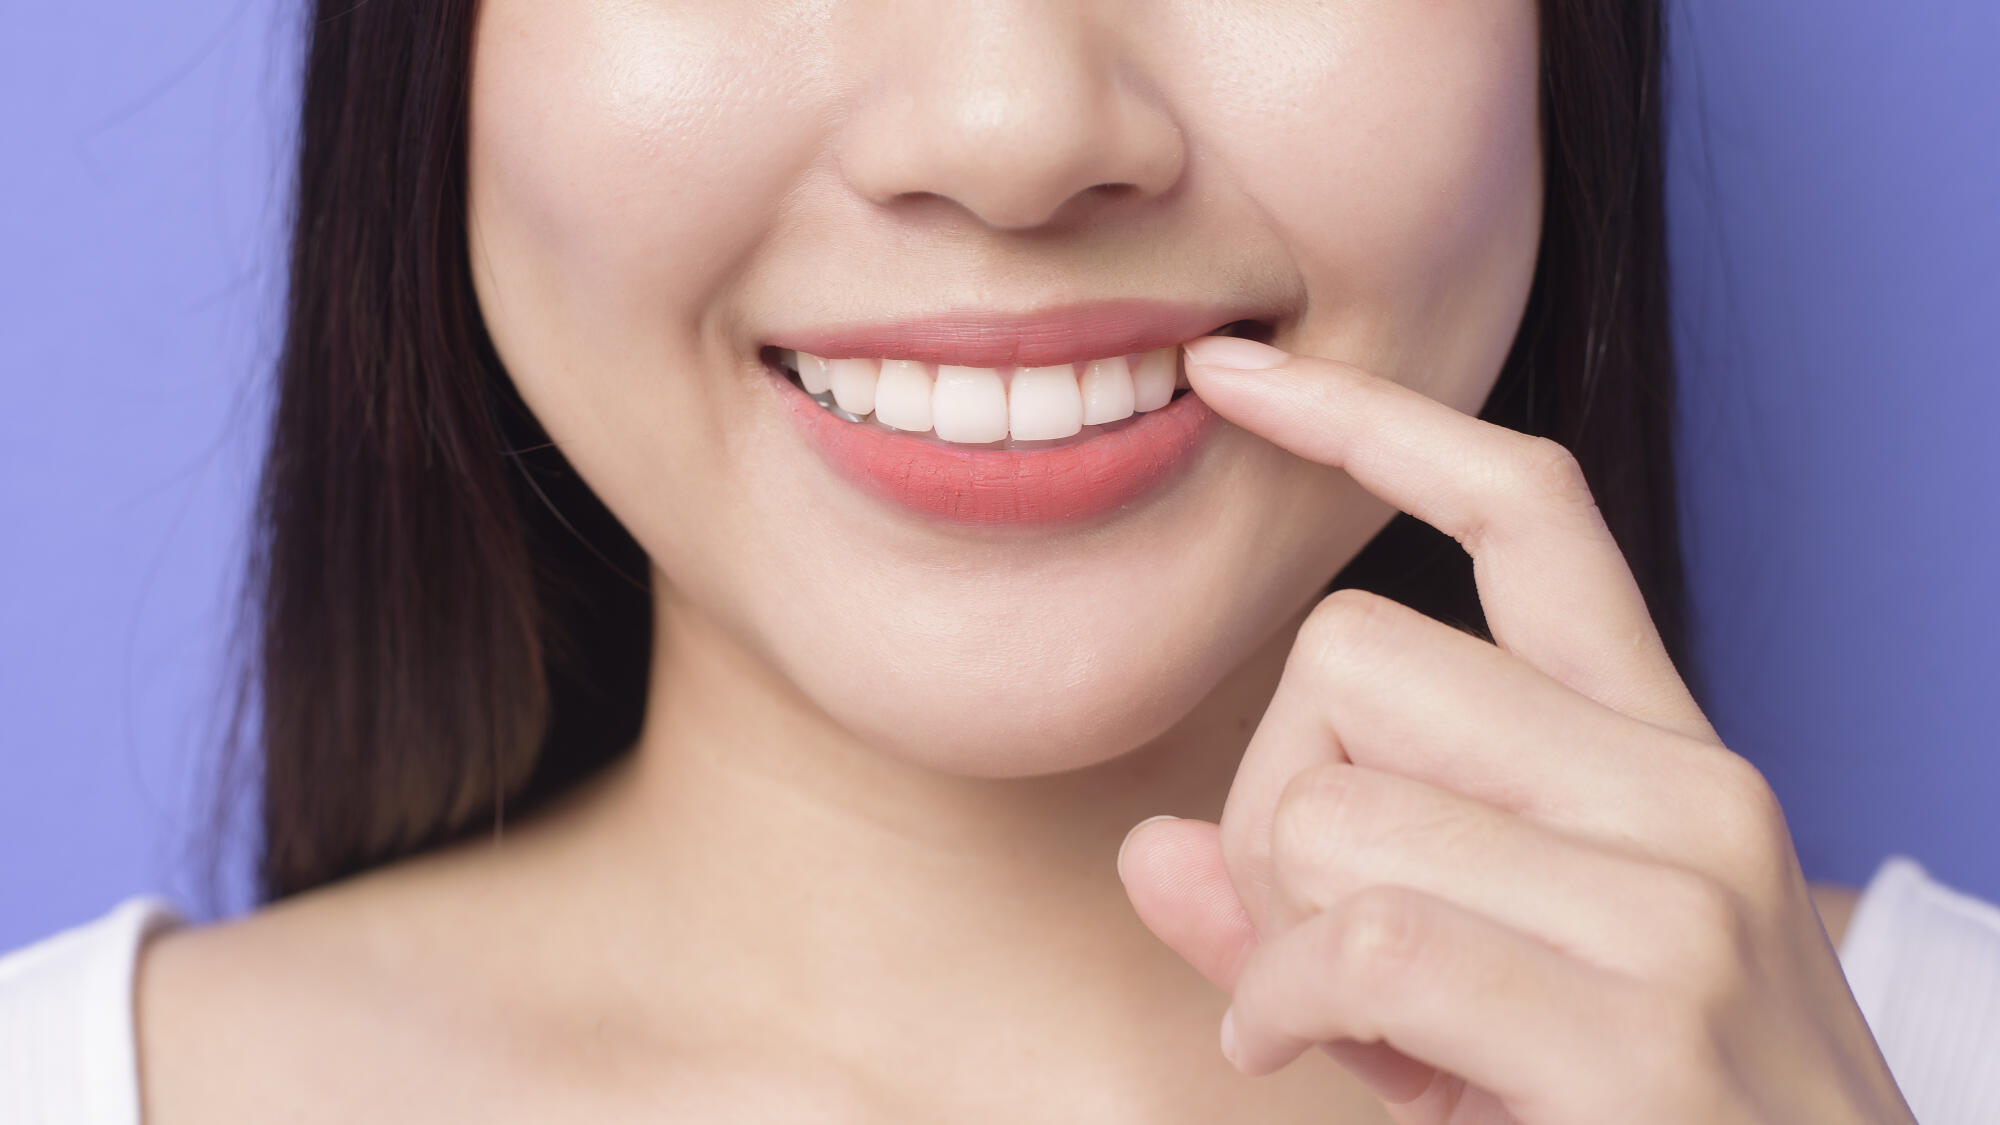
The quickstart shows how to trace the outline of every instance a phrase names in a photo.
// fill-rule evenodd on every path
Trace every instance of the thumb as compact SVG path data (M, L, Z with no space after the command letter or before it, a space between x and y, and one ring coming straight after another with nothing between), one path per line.
M1225 867L1217 824L1199 820L1167 817L1143 821L1127 835L1118 857L1118 871L1139 918L1156 936L1217 986L1232 993L1242 965L1259 940Z
M1139 918L1156 936L1217 986L1232 993L1243 966L1259 939L1224 865L1218 825L1201 820L1161 817L1142 822L1128 833L1117 859L1118 871ZM1368 1043L1340 1040L1320 1045L1381 1098L1392 1105L1409 1102L1425 1093L1439 1076L1436 1068L1403 1054L1385 1042Z

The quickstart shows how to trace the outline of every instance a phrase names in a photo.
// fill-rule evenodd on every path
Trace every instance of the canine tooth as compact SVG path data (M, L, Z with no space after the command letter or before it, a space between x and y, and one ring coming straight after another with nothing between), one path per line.
M874 411L877 421L897 429L918 432L931 430L933 424L932 409L933 386L927 363L903 360L883 361L875 388Z
M936 435L943 440L966 443L988 443L1008 437L1008 407L1006 389L995 369L940 365L937 370L932 397L932 419Z
M1079 432L1083 423L1083 406L1074 365L1017 368L1008 389L1009 407L1009 435L1016 440L1051 440L1070 436Z
M1135 411L1146 412L1164 407L1172 399L1179 362L1179 349L1170 347L1151 350L1141 354L1131 367L1135 398Z
M873 412L880 367L880 361L864 358L839 358L827 361L830 386L834 399L843 409L861 417Z
M794 369L799 374L802 386L809 394L826 394L830 389L828 362L820 357L806 352L795 352L796 357Z
M1079 384L1083 407L1082 421L1086 426L1115 421L1128 417L1134 412L1135 394L1128 362L1122 356L1092 361L1084 365Z

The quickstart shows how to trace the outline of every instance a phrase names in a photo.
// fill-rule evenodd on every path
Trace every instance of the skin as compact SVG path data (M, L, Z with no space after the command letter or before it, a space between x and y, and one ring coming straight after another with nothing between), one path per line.
M1524 956L1523 932L1569 935L1594 915L1589 894L1526 918L1541 867L1494 874L1493 855L1599 858L1629 835L1665 907L1660 810L1714 776L1689 768L1675 790L1617 788L1626 745L1678 738L1648 766L1729 759L1660 655L1617 553L1589 537L1574 495L1542 488L1540 445L1509 446L1470 420L1497 377L1528 294L1542 215L1533 3L690 3L485 1L476 35L468 190L475 284L497 349L543 425L654 560L658 634L645 726L635 752L561 802L487 839L409 859L220 925L173 931L148 946L139 980L139 1049L147 1120L1343 1120L1428 1120L1502 1095L1436 1069L1490 1064L1437 1048L1438 1026L1493 1039L1500 996L1476 982L1416 1023L1342 1023L1355 968L1304 943L1343 920L1447 919L1489 966ZM1125 296L1259 303L1289 366L1195 385L1230 422L1175 488L1091 526L992 533L948 529L870 502L831 475L764 396L756 347L784 326L982 306L1021 310ZM1579 604L1515 582L1490 596L1500 649L1316 595L1398 508L1475 521L1505 511L1513 565L1552 567L1617 624L1578 639ZM1821 888L1817 914L1787 848L1699 858L1715 884L1763 868L1768 947L1800 960L1772 1032L1793 1043L1820 1020L1841 1033L1802 1065L1856 1064L1856 1107L1894 1096L1831 960L1853 893ZM1370 679L1336 659L1365 623L1372 652L1411 672L1360 734L1325 714ZM1527 1007L1572 1034L1617 942L1591 930L1595 955ZM1453 740L1424 697L1479 699L1532 682L1549 706L1478 713L1485 737ZM1300 845L1342 838L1335 780L1365 776L1381 812L1364 850ZM1557 1077L1530 1091L1522 1120L1562 1120L1593 1091ZM1493 760L1518 752L1551 794L1546 806L1494 783ZM1336 405L1397 393L1374 448ZM1519 1050L1591 1071L1556 1032ZM1218 1021L1234 995L1241 1041L1234 1061L1218 1049ZM1662 1074L1698 1083L1714 1072L1690 1049ZM1412 763L1374 750L1407 735L1437 751ZM1273 414L1285 401L1311 406L1317 438ZM1589 738L1594 751L1542 762L1532 748ZM1276 850L1276 823L1319 825Z

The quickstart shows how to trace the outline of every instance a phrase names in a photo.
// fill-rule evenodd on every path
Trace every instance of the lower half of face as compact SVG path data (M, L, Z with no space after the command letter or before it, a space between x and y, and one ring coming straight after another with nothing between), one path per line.
M1518 326L1534 268L1542 211L1535 10L1531 0L1240 4L1223 0L1117 3L648 4L487 0L476 32L468 195L474 281L498 354L554 441L655 561L658 582L761 658L842 727L886 751L966 776L1016 776L1082 767L1135 748L1169 728L1301 609L1393 514L1340 471L1300 460L1221 420L1172 382L1177 343L1228 324L1294 351L1343 359L1474 412L1492 387Z

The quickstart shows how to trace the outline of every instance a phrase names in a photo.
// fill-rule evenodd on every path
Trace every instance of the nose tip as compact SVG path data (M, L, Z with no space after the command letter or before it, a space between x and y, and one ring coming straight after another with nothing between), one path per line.
M1085 206L1084 199L1105 203L1159 195L1179 180L1187 160L1182 135L1168 110L1134 85L1130 60L1118 57L1113 39L1087 34L1073 11L1084 6L1064 4L998 27L963 20L956 34L929 36L920 58L891 58L851 112L839 138L841 171L855 192L883 207L922 196L949 199L989 228L1016 231L1046 226ZM958 9L954 4L930 6L933 11Z
M903 198L929 197L950 200L990 228L1007 231L1029 230L1057 224L1066 215L1088 209L1091 201L1102 203L1158 195L1180 177L1180 161L1168 157L1178 152L1178 145L1130 144L1124 153L1110 151L1104 146L1077 144L1043 130L1022 128L1012 138L967 131L953 145L935 146L902 160L884 159L850 173L857 190L875 202L888 206Z

